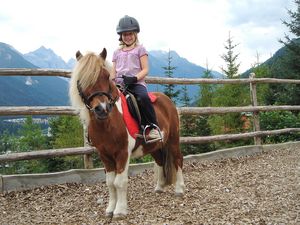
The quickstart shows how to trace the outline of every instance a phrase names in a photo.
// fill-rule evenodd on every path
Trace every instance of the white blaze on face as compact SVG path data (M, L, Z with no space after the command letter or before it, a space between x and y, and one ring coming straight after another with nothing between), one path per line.
M100 102L100 106L104 109L102 110L106 110L106 104L107 106L106 102Z

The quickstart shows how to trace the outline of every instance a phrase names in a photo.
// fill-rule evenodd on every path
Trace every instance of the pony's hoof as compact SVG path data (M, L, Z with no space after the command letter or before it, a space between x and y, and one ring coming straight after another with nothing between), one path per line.
M114 214L113 217L114 220L121 220L126 218L126 214L122 214L121 213L117 214Z
M163 190L157 189L156 191L155 189L155 193L156 193L160 194L164 192Z
M182 193L175 193L175 196L178 197L183 197L184 194Z
M105 217L112 218L113 216L113 212L106 212Z

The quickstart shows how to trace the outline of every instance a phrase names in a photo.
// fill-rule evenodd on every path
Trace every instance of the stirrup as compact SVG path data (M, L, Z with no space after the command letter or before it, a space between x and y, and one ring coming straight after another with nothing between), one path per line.
M146 125L143 131L143 134L144 142L147 144L159 141L162 142L163 138L163 135L160 129L157 125L153 124L151 125ZM159 138L147 140L146 136L146 132L148 128L153 128L154 126L155 130L156 128L158 132L160 137Z

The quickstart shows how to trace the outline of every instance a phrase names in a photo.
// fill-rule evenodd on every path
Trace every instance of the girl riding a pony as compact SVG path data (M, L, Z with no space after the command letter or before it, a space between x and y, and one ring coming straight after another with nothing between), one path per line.
M145 129L151 128L147 138L154 140L160 140L161 136L157 121L156 115L153 106L149 97L145 81L145 77L147 76L149 70L148 63L148 54L145 48L141 45L139 43L137 34L140 32L139 22L134 18L127 15L120 19L116 29L118 36L119 34L120 47L114 52L112 61L113 63L111 77L117 84L123 87L125 86L129 92L131 92L135 97L141 113L141 124L144 130Z

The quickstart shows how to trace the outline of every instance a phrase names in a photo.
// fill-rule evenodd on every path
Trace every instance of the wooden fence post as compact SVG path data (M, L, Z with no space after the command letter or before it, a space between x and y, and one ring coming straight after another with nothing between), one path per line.
M3 178L1 173L0 176L0 193L3 193L4 187L2 186L4 186L3 182Z
M87 169L92 169L93 167L93 163L92 154L84 154L84 168ZM89 145L88 138L87 140L88 134L87 129L85 125L83 125L83 129L84 141L84 146L89 146Z
M250 82L250 91L252 106L257 106L258 102L257 103L257 98L256 83L254 82ZM259 114L259 112L253 112L253 119L254 127L254 131L260 131ZM261 137L257 136L255 138L254 136L254 141L255 145L260 145L262 144ZM250 77L249 75L250 81L255 78L255 73L250 73Z

